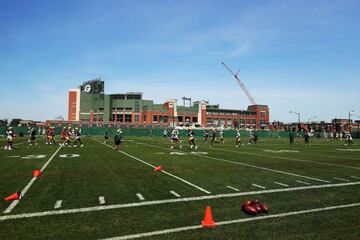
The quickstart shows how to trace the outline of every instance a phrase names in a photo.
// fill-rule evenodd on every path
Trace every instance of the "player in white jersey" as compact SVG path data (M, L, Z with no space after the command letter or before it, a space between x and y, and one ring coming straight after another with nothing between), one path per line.
M6 141L5 150L13 150L12 146L13 144L14 132L12 127L9 127L7 131L6 132L6 138L7 136Z
M242 141L240 131L239 129L235 130L237 131L236 134L236 147L240 147L239 146L240 143L243 147L244 145L244 143Z
M188 134L189 138L188 141L190 145L191 150L193 147L196 149L198 148L196 144L195 143L195 139L193 130L191 128L188 130Z
M168 138L168 133L167 129L164 129L163 133L163 137L164 139Z
M249 131L249 137L248 144L250 144L254 142L254 135L252 131L250 129Z
M179 131L175 129L174 129L171 134L171 149L173 149L175 144L179 144L179 148L182 149L181 141L179 137Z
M225 143L224 140L223 133L224 135L222 128L219 132L219 140L220 144L224 144Z
M80 143L80 147L83 147L84 146L81 140L81 133L78 128L75 128L74 134L75 136L74 147L78 147L77 146L78 141Z

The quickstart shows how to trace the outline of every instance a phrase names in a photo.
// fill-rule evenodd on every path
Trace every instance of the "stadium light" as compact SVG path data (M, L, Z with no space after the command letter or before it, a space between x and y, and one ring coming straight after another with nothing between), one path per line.
M298 120L299 130L299 132L301 128L300 119L300 113L292 111L289 111L289 113L292 113L298 115Z
M353 114L350 114L354 112L354 110L350 110L352 111L349 111L348 122L348 129L350 133L350 129L351 115Z

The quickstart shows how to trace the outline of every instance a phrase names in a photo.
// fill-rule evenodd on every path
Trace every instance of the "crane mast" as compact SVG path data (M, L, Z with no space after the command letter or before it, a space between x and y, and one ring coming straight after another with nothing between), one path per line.
M222 66L223 64L225 68L234 76L237 81L237 82L241 88L244 92L246 96L251 103L252 105L256 105L256 103L255 101L252 97L242 81L240 79L238 76L238 75L240 71L240 69L236 74L223 62L222 61Z

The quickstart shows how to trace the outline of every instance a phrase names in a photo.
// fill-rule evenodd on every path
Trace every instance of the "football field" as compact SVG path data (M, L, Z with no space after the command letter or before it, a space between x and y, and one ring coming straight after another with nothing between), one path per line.
M289 145L288 139L272 138L260 138L258 143L235 148L235 138L225 138L225 143L212 147L201 138L197 138L198 150L191 149L184 137L182 149L170 149L170 141L161 137L125 137L120 151L115 151L112 141L105 145L102 137L83 137L84 147L64 147L57 145L46 145L43 139L38 139L39 145L29 146L25 139L16 139L13 151L0 149L0 239L183 239L355 239L360 239L360 142L356 140L357 146L344 146L344 142L336 141L312 140L310 145L304 145L302 138L296 140L294 145ZM269 214L247 215L241 209L242 203L246 200L255 198L269 205ZM207 206L211 206L212 214L217 226L211 229L203 228L201 224ZM22 199L11 202L2 200L16 191L22 191ZM33 169L42 169L42 176L36 178L32 176ZM163 172L153 171L156 166L162 166Z

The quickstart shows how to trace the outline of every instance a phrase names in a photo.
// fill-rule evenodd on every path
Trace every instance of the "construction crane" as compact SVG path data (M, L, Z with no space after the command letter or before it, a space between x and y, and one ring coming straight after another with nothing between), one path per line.
M237 82L241 88L244 92L248 99L252 104L252 105L256 105L256 103L252 96L251 96L249 92L242 81L240 79L238 75L240 71L240 69L236 74L223 62L222 61L222 66L223 64L225 68L234 76L237 81Z

